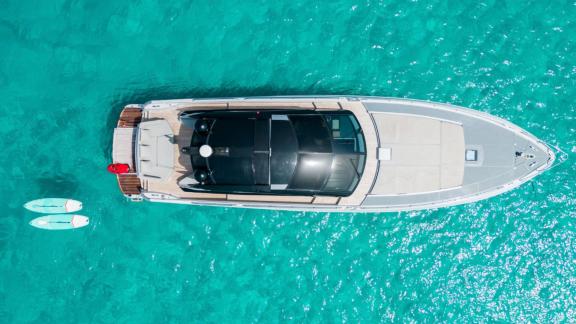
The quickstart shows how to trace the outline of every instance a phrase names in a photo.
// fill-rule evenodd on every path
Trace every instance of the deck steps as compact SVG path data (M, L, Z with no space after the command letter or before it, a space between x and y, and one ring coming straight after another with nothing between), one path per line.
M135 195L140 194L141 186L140 179L134 174L118 174L117 177L118 183L121 190L124 194L129 195Z
M128 108L124 108L120 115L120 117L117 124L117 127L124 127L131 128L135 127L141 122L142 118L142 110L139 108L134 108L126 107Z

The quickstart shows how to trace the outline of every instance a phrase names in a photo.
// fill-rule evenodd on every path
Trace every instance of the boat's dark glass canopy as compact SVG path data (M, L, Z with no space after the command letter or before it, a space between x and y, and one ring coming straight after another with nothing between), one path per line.
M351 112L343 111L317 112L316 111L292 110L238 111L221 111L185 112L180 115L181 122L186 126L194 129L190 147L185 149L185 153L190 154L195 180L181 186L184 191L260 194L324 195L345 196L350 195L355 188L363 171L365 160L365 143L360 125ZM199 148L204 145L209 145L213 153L207 157L200 156Z

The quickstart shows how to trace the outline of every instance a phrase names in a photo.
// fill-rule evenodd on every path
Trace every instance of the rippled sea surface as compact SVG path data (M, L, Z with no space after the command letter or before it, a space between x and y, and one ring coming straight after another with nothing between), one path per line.
M299 322L439 322L576 322L576 4L571 1L250 1L100 1L42 1L0 0L0 245L0 322L75 323L283 322L290 319ZM166 98L296 94L332 94L393 96L454 103L508 119L569 154L569 160L516 190L488 200L463 206L410 213L352 214L304 213L214 208L127 202L117 188L115 178L105 171L111 152L112 129L122 105ZM36 216L20 207L28 200L55 196L77 198L86 204L82 213L92 218L89 228L59 232L35 230L27 223Z

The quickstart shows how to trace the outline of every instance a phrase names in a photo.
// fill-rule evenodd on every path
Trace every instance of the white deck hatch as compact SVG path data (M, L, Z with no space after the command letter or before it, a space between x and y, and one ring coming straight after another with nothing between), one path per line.
M173 132L169 124L166 120L153 120L141 122L139 126L139 143L138 147L139 167L139 176L148 180L166 180L172 175L174 168L174 149L175 145Z

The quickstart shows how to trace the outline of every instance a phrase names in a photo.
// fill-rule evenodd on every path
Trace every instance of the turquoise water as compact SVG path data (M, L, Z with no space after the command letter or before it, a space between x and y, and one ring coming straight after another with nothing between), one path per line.
M568 1L302 1L69 1L27 1L5 0L0 2L0 145L0 177L0 321L7 323L89 323L274 322L290 320L298 322L468 322L475 321L542 322L576 321L576 83L576 6ZM264 95L345 94L406 97L458 104L504 117L571 155L569 161L511 192L485 201L441 210L387 214L324 214L177 206L126 202L105 167L110 160L112 128L123 104L166 98ZM48 195L81 199L92 224L86 229L58 233L34 229L27 223L36 216L20 207L27 201Z

